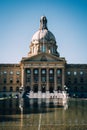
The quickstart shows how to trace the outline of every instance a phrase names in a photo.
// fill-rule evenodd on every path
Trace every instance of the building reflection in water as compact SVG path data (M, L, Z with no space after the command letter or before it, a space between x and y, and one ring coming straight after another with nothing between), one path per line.
M19 127L20 126L21 127L17 130L23 130L26 125L27 124L30 128L30 126L34 127L32 126L38 125L38 123L40 115L41 113L41 127L44 125L53 125L57 126L58 124L58 129L60 126L60 129L64 130L68 128L72 127L72 130L74 130L75 126L77 129L77 125L80 128L84 128L80 130L84 130L87 125L87 101L85 100L70 100L68 104L64 104L66 105L62 108L57 102L57 100L49 99L27 99L19 98L19 100L17 99L7 99L9 100L0 101L0 128L2 124L3 121L4 126L9 124L10 127L11 123L15 124L16 126L15 121ZM1 128L4 130L6 129Z

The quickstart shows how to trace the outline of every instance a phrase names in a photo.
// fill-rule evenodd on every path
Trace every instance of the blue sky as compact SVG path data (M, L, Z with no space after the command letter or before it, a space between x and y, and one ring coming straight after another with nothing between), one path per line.
M43 14L47 17L48 21L48 29L55 35L58 47L58 51L59 51L61 57L65 57L68 64L69 63L76 63L87 64L87 0L0 0L0 63L19 63L22 57L26 57L29 51L29 46L33 35L39 28L39 24L40 18Z

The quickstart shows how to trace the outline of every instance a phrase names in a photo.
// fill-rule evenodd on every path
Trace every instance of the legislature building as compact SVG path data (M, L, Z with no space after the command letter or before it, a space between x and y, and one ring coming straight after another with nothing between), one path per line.
M87 64L69 64L67 63L65 58L64 57L60 57L60 55L58 51L58 47L57 44L56 39L52 32L49 31L47 25L47 18L44 16L43 15L40 19L40 26L38 30L32 37L30 45L30 51L28 52L28 56L22 58L19 64L0 64L0 95L4 96L11 95L14 93L16 94L20 91L20 87L23 87L25 91L29 92L32 91L35 93L38 93L38 91L44 93L48 92L51 93L62 91L66 90L69 94L70 96L75 97L87 97Z

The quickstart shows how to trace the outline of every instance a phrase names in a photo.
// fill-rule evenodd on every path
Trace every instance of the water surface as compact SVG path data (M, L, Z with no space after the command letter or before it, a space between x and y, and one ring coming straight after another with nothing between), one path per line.
M53 100L35 100L21 100L21 101L17 99L9 99L5 100L0 100L0 130L87 130L87 100L81 99L69 99L68 103L63 107L59 106L59 104Z

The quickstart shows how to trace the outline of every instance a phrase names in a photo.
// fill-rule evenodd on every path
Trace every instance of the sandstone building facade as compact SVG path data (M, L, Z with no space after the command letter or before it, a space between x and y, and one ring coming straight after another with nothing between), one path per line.
M29 52L27 57L23 57L19 64L0 64L0 95L6 96L7 94L10 95L13 93L15 93L15 94L19 92L20 87L23 87L25 91L29 92L30 91L34 91L32 92L37 93L39 91L43 92L41 93L46 93L48 90L50 93L54 93L54 91L61 91L65 90L68 91L69 95L72 96L87 97L87 65L85 64L67 64L65 59L64 57L60 57L58 50L58 48L55 37L48 29L47 26L47 18L44 16L42 16L40 20L40 27L38 31L33 35L30 45L30 52Z

